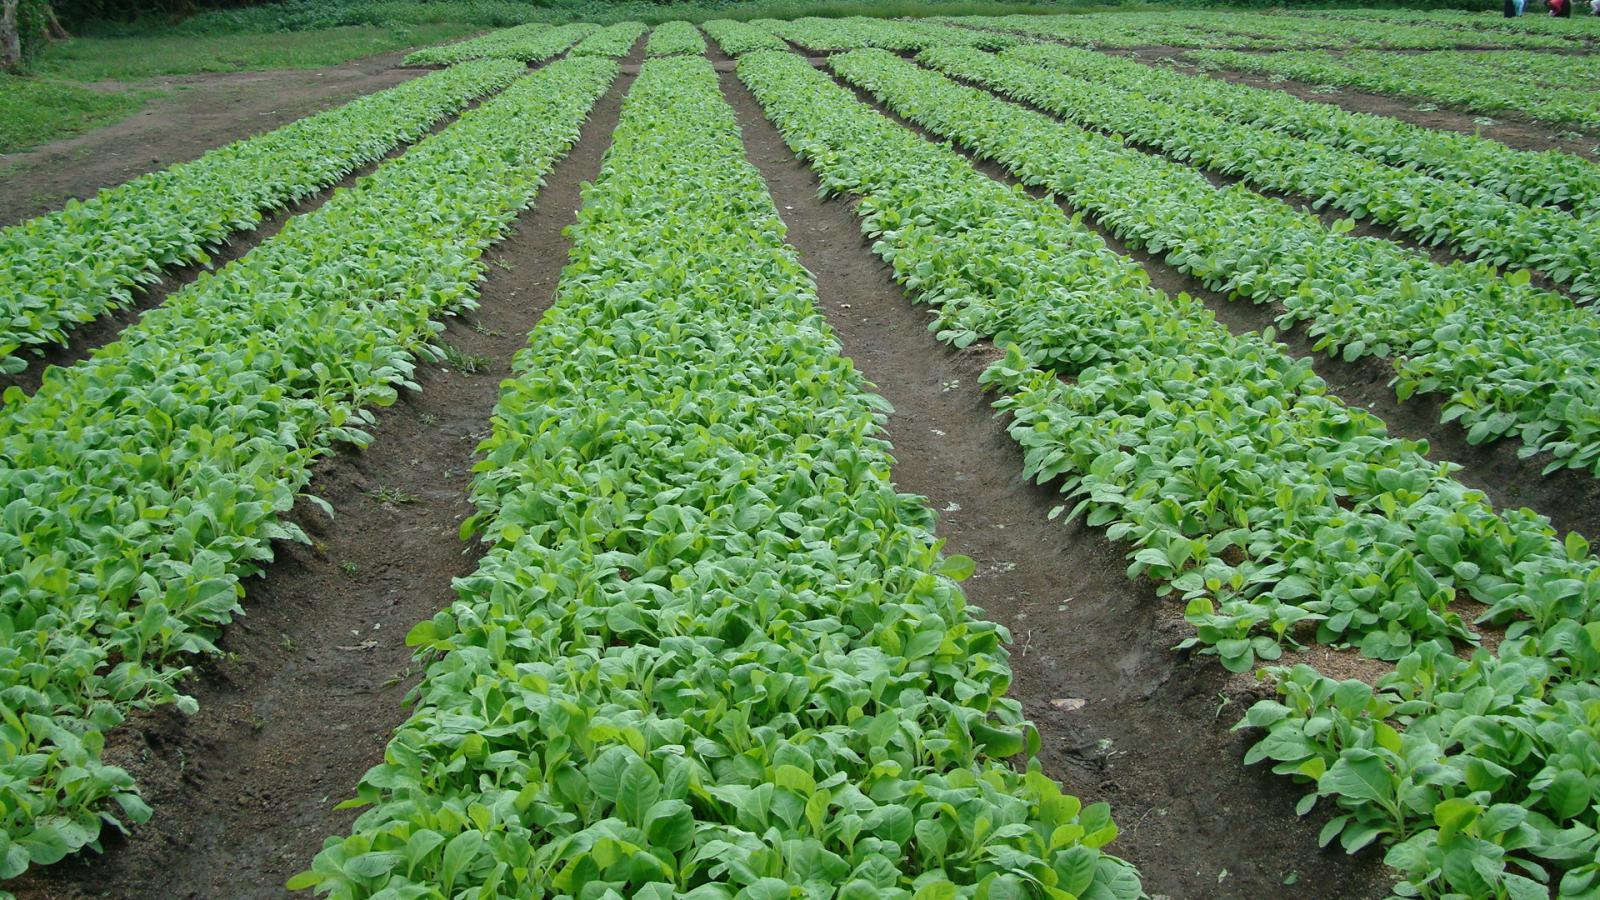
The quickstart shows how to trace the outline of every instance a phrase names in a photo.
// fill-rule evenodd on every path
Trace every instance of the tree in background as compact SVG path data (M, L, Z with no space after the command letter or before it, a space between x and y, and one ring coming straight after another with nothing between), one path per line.
M20 0L0 0L0 68L10 72L20 71L23 59L19 25L19 10Z
M265 5L265 0L53 0L50 4L61 21L75 27L91 22L127 22L147 17L175 21L204 10ZM331 1L328 5L344 5Z
M47 39L65 39L68 35L60 23L50 0L0 0L0 71L15 73L21 72L29 60L36 55Z

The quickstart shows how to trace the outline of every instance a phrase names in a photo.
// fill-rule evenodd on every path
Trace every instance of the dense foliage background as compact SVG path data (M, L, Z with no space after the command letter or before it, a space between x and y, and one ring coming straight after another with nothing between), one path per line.
M749 16L770 14L775 7L813 14L907 15L924 8L941 13L955 5L980 13L990 7L1018 7L1082 9L1122 5L1116 0L1035 0L1023 3L949 2L945 0L825 0L809 3L792 0L53 0L62 22L80 28L98 23L124 23L138 20L194 23L206 28L241 28L251 30L300 30L347 25L460 20L494 26L544 19L615 21L637 16L640 8L671 7L681 16L693 19L720 12L747 12ZM1170 0L1158 6L1326 7L1331 6L1398 6L1422 8L1499 8L1492 0L1375 0L1358 4L1339 0Z
M1001 0L992 3L985 0L20 0L19 25L24 61L35 57L47 40L48 9L74 34L97 36L209 35L296 32L348 26L400 26L450 22L490 28L536 21L590 21L604 24L628 20L656 24L671 19L737 18L862 15L884 17L935 15L1037 13L1101 10L1116 7L1232 7L1255 8L1287 7L1392 6L1419 8L1499 9L1497 0L1249 0Z

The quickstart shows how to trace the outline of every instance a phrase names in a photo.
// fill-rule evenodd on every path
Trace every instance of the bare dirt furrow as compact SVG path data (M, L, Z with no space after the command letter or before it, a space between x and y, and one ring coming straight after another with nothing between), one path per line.
M1315 342L1302 327L1277 334L1290 353L1310 359L1317 374L1327 382L1330 391L1348 404L1365 408L1384 420L1393 435L1429 442L1428 458L1462 466L1456 477L1469 486L1484 492L1498 508L1528 507L1549 517L1556 528L1592 537L1600 534L1600 481L1584 470L1564 469L1545 475L1540 473L1553 457L1544 453L1528 459L1519 458L1520 441L1503 439L1490 444L1471 445L1463 428L1440 421L1444 395L1418 395L1401 402L1388 382L1393 378L1392 360L1370 356L1350 363L1314 348ZM1236 334L1273 327L1280 308L1275 304L1256 304L1246 299L1232 300L1166 262L1164 258L1130 246L1098 225L1090 213L1084 213L1084 225L1096 231L1112 249L1137 261L1151 275L1151 283L1172 295L1182 291L1204 300L1220 322ZM1024 187L1035 197L1047 197L1045 190L1024 186L1001 165L978 157L961 145L954 145L974 166L995 179ZM933 140L939 140L920 127L893 114L863 91L855 90L857 96L891 118ZM1070 214L1078 212L1065 201L1059 205Z
M1320 819L1295 816L1296 793L1278 778L1239 764L1248 740L1227 731L1244 709L1220 665L1170 649L1184 636L1174 603L1157 599L1152 584L1125 577L1124 547L1105 539L1103 531L1047 519L1060 497L1053 488L1033 486L1022 478L1022 454L997 421L976 381L994 349L958 351L937 342L926 328L928 316L905 297L864 239L847 200L817 200L818 181L790 152L720 53L714 50L725 94L737 112L750 158L763 174L805 265L816 276L822 309L848 355L896 409L888 423L898 486L928 497L940 512L939 532L950 552L973 556L978 573L964 585L971 600L1012 631L1013 692L1044 734L1045 770L1088 800L1109 800L1123 832L1112 849L1142 866L1147 890L1158 896L1233 898L1284 896L1284 880L1318 885L1324 896L1381 897L1384 879L1372 853L1352 859L1315 849Z
M422 388L383 412L369 450L344 452L321 463L309 491L334 505L333 521L303 501L292 514L313 539L312 546L283 545L266 575L247 584L246 613L222 637L226 657L210 665L188 685L201 710L188 720L168 707L117 730L109 757L133 771L156 814L128 840L112 839L104 856L91 853L31 875L18 891L23 898L261 898L286 896L284 881L308 865L326 836L347 832L357 811L335 811L334 805L351 796L362 773L379 761L391 732L407 716L403 699L418 677L403 637L412 626L452 601L451 579L472 572L482 551L458 540L459 523L472 511L467 499L470 470L512 358L551 301L571 244L563 234L580 203L580 185L596 176L631 77L623 74L595 107L573 152L558 163L510 235L484 256L490 267L476 312L450 319L440 341L457 351L446 364L421 366L415 378Z

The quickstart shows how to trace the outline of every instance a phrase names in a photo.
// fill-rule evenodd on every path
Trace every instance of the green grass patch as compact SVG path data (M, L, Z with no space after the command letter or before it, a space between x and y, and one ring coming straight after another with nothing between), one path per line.
M162 75L332 66L362 57L445 41L483 29L478 26L461 23L428 23L404 26L346 26L314 31L200 36L158 35L119 37L85 37L54 44L46 50L37 67L40 73L78 81L133 80Z
M0 75L0 153L9 153L49 141L72 136L125 117L135 111L157 92L141 90L97 90L49 77Z

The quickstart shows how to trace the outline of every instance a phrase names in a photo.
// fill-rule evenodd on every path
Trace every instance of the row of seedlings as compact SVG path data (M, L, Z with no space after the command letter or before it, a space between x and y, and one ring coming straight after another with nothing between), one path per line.
M835 70L919 124L1000 162L1021 179L1058 194L1121 238L1156 254L1220 292L1280 308L1279 327L1307 326L1317 348L1350 360L1369 355L1394 358L1396 394L1403 400L1417 393L1445 393L1442 421L1459 423L1473 444L1512 436L1522 442L1522 454L1551 453L1548 468L1573 467L1600 474L1600 435L1593 398L1600 383L1600 319L1563 296L1531 287L1525 275L1502 278L1482 262L1439 265L1388 240L1350 236L1343 228L1241 185L1219 188L1188 166L1125 148L1117 139L1083 130L878 53L862 52L834 60ZM920 58L938 69L1007 92L1029 93L1055 84L1052 74L990 55L953 48L928 51Z
M642 35L649 29L641 22L622 22L602 28L579 41L570 52L575 56L601 56L615 58L627 56Z
M1600 132L1600 96L1580 83L1561 76L1520 77L1486 66L1487 54L1395 54L1359 50L1339 56L1325 51L1294 51L1266 54L1239 53L1229 50L1196 50L1187 55L1204 66L1258 73L1321 85L1343 86L1376 93L1445 103L1482 113L1508 112L1545 122ZM1571 55L1551 55L1557 64L1571 65Z
M1198 301L1153 290L1145 273L1049 203L981 176L949 149L929 144L862 105L825 75L789 54L748 54L738 71L794 150L816 169L828 191L858 195L863 228L904 285L936 309L940 337L960 345L988 336L1009 349L984 375L1024 450L1027 475L1058 484L1076 514L1132 545L1130 576L1146 575L1184 598L1196 635L1184 644L1218 654L1230 669L1246 670L1303 640L1356 644L1368 655L1399 660L1380 697L1360 682L1340 684L1304 667L1279 675L1284 698L1255 707L1245 724L1271 728L1246 760L1272 759L1285 774L1315 782L1301 811L1327 796L1339 810L1323 834L1351 851L1382 841L1410 896L1531 896L1533 890L1592 891L1597 847L1590 760L1600 759L1600 729L1590 715L1600 666L1600 569L1581 537L1562 538L1526 509L1498 514L1409 442L1389 437L1378 419L1329 396L1308 365L1257 334L1231 335ZM1476 640L1454 603L1458 595L1484 603L1483 620L1507 626L1505 643L1463 659L1451 651Z
M28 364L24 351L66 342L70 329L132 302L134 289L157 281L165 269L209 260L208 254L234 232L255 228L265 215L330 186L354 170L419 137L438 121L459 111L473 99L502 89L526 69L510 61L484 61L430 74L256 136L212 150L203 156L104 190L88 200L71 200L63 209L0 230L0 372L18 372Z
M1600 166L1580 156L1555 150L1525 151L1479 135L1428 128L1386 116L1347 110L1332 104L1304 100L1282 91L1268 90L1143 64L1127 59L1046 43L1018 49L1014 56L1079 77L1165 101L1176 102L1233 120L1262 126L1341 147L1384 162L1483 187L1522 204L1569 207L1586 220L1600 216Z
M647 61L627 100L601 175L586 191L557 298L505 383L473 492L481 512L470 522L492 545L476 572L458 582L458 600L409 635L429 663L411 715L359 787L355 805L369 805L348 836L330 838L308 871L290 883L342 898L424 895L723 898L1141 897L1136 871L1098 849L1116 833L1104 805L1083 806L1032 766L1019 774L1003 758L1035 749L1038 737L1009 698L1004 628L978 618L955 582L973 569L970 559L941 556L926 501L894 489L881 411L816 309L816 297L705 59Z
M1309 198L1318 206L1329 205L1359 219L1370 219L1435 246L1441 244L1494 265L1536 268L1585 299L1600 295L1600 220L1586 220L1560 209L1526 206L1483 188L1418 172L1396 169L1351 151L1205 113L1197 103L1159 101L1040 67L1013 56L1003 56L1004 70L1015 79L993 85L997 90L1060 116L1082 127L1114 134L1131 144L1151 146L1193 165L1236 176L1254 187Z
M1565 19L1540 16L1505 18L1499 15L1452 9L1430 10L1386 9L1331 9L1327 10L1296 10L1295 15L1312 18L1327 18L1417 24L1473 31L1501 31L1534 33L1563 38L1571 44L1600 40L1600 20L1582 17Z
M1089 47L1134 48L1156 46L1263 50L1352 47L1441 50L1465 45L1491 47L1545 48L1571 46L1559 37L1531 34L1466 33L1452 28L1355 21L1314 20L1283 15L1234 11L1225 17L1208 10L1170 10L1155 14L1128 15L1120 12L1085 15L1056 15L966 16L949 20L969 27L1008 31Z
M787 50L788 46L783 40L768 30L750 23L724 19L707 21L703 25L704 29L727 55L736 57L745 53L760 50Z
M705 41L694 24L684 21L670 21L657 26L652 32L646 47L646 56L651 57L661 57L679 55L703 55L706 51Z
M913 51L935 46L954 45L998 49L1018 44L1018 38L998 33L966 29L942 24L858 17L838 18L807 17L789 21L762 20L758 23L785 39L810 50L829 51L870 47L898 51Z
M403 61L403 65L453 65L476 59L507 59L530 63L543 62L563 53L575 43L598 30L599 26L585 22L552 27L542 24L530 24L494 32L470 40L428 48L411 53Z
M105 735L132 709L171 703L193 709L179 689L187 658L216 652L215 637L239 611L244 580L272 559L272 540L306 538L284 515L310 480L312 464L337 442L368 443L369 406L392 404L441 327L432 317L472 306L483 252L536 193L544 176L575 140L589 109L618 71L610 60L559 61L523 79L286 227L240 260L192 283L78 366L50 369L32 398L10 389L0 437L0 672L0 878L95 844L103 825L142 820L149 814L126 771L101 761Z

